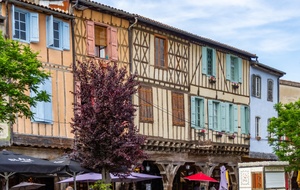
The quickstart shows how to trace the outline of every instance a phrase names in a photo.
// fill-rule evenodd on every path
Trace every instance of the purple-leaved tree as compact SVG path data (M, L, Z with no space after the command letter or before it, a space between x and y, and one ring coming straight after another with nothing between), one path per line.
M137 92L138 83L135 79L136 76L128 73L126 68L118 68L117 64L109 65L102 67L99 61L92 60L84 62L78 62L77 67L74 74L76 78L76 89L74 93L76 99L74 107L75 111L72 126L72 132L75 136L74 155L76 159L80 160L83 166L102 173L103 179L106 183L110 182L109 172L119 173L121 167L126 172L130 171L131 166L136 164L140 160L147 158L147 156L144 152L141 147L145 140L144 136L139 134L137 129L133 122L135 114L136 107L132 102L132 96Z

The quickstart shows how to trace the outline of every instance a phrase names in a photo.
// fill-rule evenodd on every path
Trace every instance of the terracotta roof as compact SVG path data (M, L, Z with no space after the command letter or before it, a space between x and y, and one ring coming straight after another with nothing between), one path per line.
M31 1L25 0L6 0L10 3L22 6L31 8L37 10L48 12L52 14L58 14L63 17L70 18L74 17L71 14L66 11L64 11L58 8L51 8L47 6L41 5Z
M224 50L226 50L237 53L250 58L257 58L257 56L256 55L240 49L221 43L208 38L205 38L174 27L165 24L137 14L133 14L120 9L117 9L100 3L89 0L76 0L78 1L73 1L74 4L79 3L77 4L77 8L81 6L85 6L91 9L97 10L110 13L123 18L132 19L132 20L136 18L141 22L166 30L170 32L173 32L179 35L183 35L184 37L188 38L193 41L216 48L220 48Z

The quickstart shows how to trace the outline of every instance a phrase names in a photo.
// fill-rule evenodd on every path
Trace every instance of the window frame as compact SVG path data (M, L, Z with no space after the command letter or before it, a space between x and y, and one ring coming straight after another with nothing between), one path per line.
M53 111L52 98L52 80L50 76L47 80L46 78L44 82L39 84L38 90L41 91L43 90L47 92L50 96L50 102L38 101L35 107L33 106L30 108L33 113L34 114L32 120L31 118L31 122L41 123L48 124L53 124L53 114L52 109ZM35 96L35 93L32 91L30 91L30 95L31 97Z
M55 18L53 15L51 15L46 17L46 27L47 43L47 47L52 49L61 50L70 50L70 26L69 22L64 22L63 20ZM59 38L59 47L54 46L55 37L54 32L55 32L54 25L55 21L58 24L59 28L58 32Z
M180 126L184 127L185 125L185 117L184 100L184 94L182 93L176 92L172 92L172 120L173 126Z
M229 54L226 54L226 79L232 82L238 83L242 83L243 81L243 75L242 71L243 67L243 62L241 58L240 57ZM234 64L234 73L232 73L232 59L236 59L237 60Z
M262 84L261 86L262 82L261 77L259 75L253 74L252 77L252 96L256 97L257 98L261 98L261 88Z
M202 49L202 73L208 76L212 76L216 77L216 50L212 48L203 46ZM211 60L212 58L211 63L208 62L209 58L208 51L211 51ZM209 72L209 64L211 64L211 72Z
M12 5L11 8L11 14L12 20L11 18L12 26L12 39L27 43L35 43L39 42L39 14L34 12L31 12L27 10L20 8L14 6L16 5ZM25 14L25 34L26 38L25 40L20 38L14 37L15 35L16 29L15 20L15 12L17 12Z
M205 106L204 98L203 98L196 96L191 96L191 127L197 129L203 129L205 126L205 113L204 104Z
M167 37L155 34L154 37L154 65L155 67L167 69L168 67L168 56L167 58L168 52L168 41ZM163 51L158 51L158 52L156 51L162 47L158 43L159 47L157 47L157 40L155 39L163 40ZM158 60L163 53L163 64ZM158 56L160 57L157 57Z
M154 121L153 114L153 96L152 87L143 85L141 85L138 92L139 94L139 118L140 122L151 123L155 122Z
M212 100L208 100L208 109L209 115L208 113L209 120L208 124L210 129L217 131L221 131L222 109L222 103L220 101ZM218 112L215 115L215 110ZM215 108L216 106L216 109L214 109Z
M274 87L274 81L272 79L268 79L267 82L267 101L273 102ZM271 82L271 86L270 84Z

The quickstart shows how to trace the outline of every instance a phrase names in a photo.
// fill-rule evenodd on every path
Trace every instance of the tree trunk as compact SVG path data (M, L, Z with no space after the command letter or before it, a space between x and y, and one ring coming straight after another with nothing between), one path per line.
M102 179L104 183L108 184L112 183L111 182L110 172L104 168L103 167L101 174L102 172ZM107 187L106 190L110 190L110 187Z

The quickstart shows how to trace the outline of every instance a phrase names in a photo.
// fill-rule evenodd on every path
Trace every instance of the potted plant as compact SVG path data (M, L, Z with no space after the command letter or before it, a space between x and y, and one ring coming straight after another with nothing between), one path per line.
M215 76L210 76L209 79L210 84L211 83L215 83L216 81L216 80Z
M216 137L222 137L223 133L224 132L217 132Z
M198 133L199 136L204 136L205 134L205 129L201 129Z
M228 136L229 139L233 139L237 136L235 134L231 134Z
M245 140L250 140L251 136L250 133L245 136Z
M232 84L233 89L235 89L239 88L239 84L234 82Z

